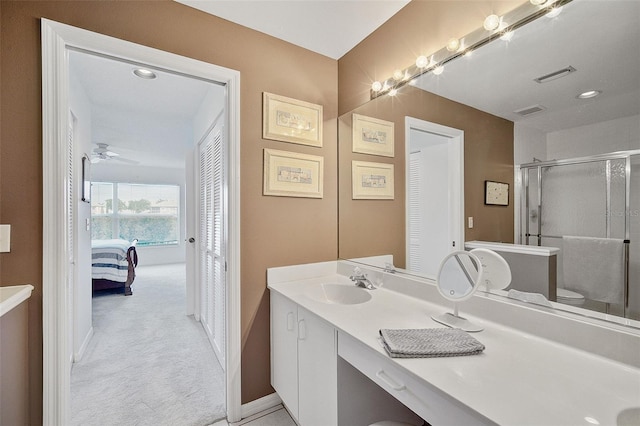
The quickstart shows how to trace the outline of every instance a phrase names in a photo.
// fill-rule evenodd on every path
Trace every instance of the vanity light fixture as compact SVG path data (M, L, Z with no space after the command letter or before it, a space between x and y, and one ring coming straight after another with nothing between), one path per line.
M599 90L590 90L582 93L577 96L578 99L588 99L593 98L598 96L603 92Z
M381 89L382 91L382 83L378 81L374 81L376 82L372 83L372 90L375 92L379 92Z
M494 14L493 14L486 17L483 24L484 29L488 31L493 31L499 28L501 22L501 18L498 16Z
M398 91L396 88L392 88L389 92L389 96L396 96Z
M441 75L444 71L444 67L441 65L437 65L432 71L434 75Z
M156 79L157 75L152 71L144 68L138 68L133 70L133 74L140 78L149 80Z
M530 3L535 6L540 6L544 5L547 1L548 0L530 0Z
M395 70L393 74L393 79L397 81L401 81L404 77L404 73L403 71L398 69L399 70Z

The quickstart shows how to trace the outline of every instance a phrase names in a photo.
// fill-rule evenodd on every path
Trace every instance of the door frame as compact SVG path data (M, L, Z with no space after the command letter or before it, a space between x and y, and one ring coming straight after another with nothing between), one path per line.
M410 151L409 147L410 135L412 129L435 134L449 138L450 142L448 150L449 194L456 194L449 197L449 208L454 218L449 229L451 238L455 243L455 247L451 247L451 250L464 250L465 231L464 224L464 131L462 130L411 117L405 116L405 183L405 224L409 224L409 171ZM405 247L407 259L409 254L410 242L408 226L405 226Z
M68 49L72 48L143 64L225 84L227 89L226 110L226 124L228 140L228 227L229 235L227 284L226 407L228 420L233 422L241 419L241 404L240 257L240 72L230 69L89 31L43 18L41 22L42 52L43 202L43 270L42 293L43 323L43 425L68 425L70 408L70 378L71 364L68 354L68 311L66 281L69 272L67 238L68 232L66 196L66 140L69 106L69 70Z

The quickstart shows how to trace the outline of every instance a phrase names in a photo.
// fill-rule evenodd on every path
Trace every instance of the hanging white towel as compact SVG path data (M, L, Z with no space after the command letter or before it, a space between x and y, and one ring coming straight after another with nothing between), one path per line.
M577 237L564 236L563 241L563 275L565 288L578 292L591 300L615 304L623 304L624 270L624 241L619 239Z

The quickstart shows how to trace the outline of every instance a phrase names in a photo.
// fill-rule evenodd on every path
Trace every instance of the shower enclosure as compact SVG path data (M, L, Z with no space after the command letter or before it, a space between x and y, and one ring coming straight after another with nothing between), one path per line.
M521 228L520 242L524 244L559 248L556 282L559 289L568 288L587 295L582 307L627 318L640 319L640 250L636 249L640 238L640 149L588 157L530 163L520 166L521 180ZM574 259L581 257L585 262L576 264ZM585 285L585 291L581 291L580 285ZM608 270L603 272L603 264Z

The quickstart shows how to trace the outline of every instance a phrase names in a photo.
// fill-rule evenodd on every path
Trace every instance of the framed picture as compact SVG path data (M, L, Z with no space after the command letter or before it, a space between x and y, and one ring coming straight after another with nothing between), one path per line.
M324 157L269 149L264 149L264 172L263 195L295 197L323 198L323 169Z
M352 152L369 154L390 157L394 157L394 123L390 121L386 121L357 114L353 114L353 121L352 125L353 137L353 145Z
M82 176L81 199L83 202L90 203L91 189L91 175L90 170L91 164L89 156L85 154L82 158Z
M353 189L352 196L353 200L362 199L394 200L394 164L357 161L352 161L352 185Z
M490 181L485 181L485 205L492 205L509 206L509 184L505 183Z
M318 147L322 147L323 143L322 129L323 123L323 105L318 105L264 92L263 97L263 138L267 139L294 143Z

